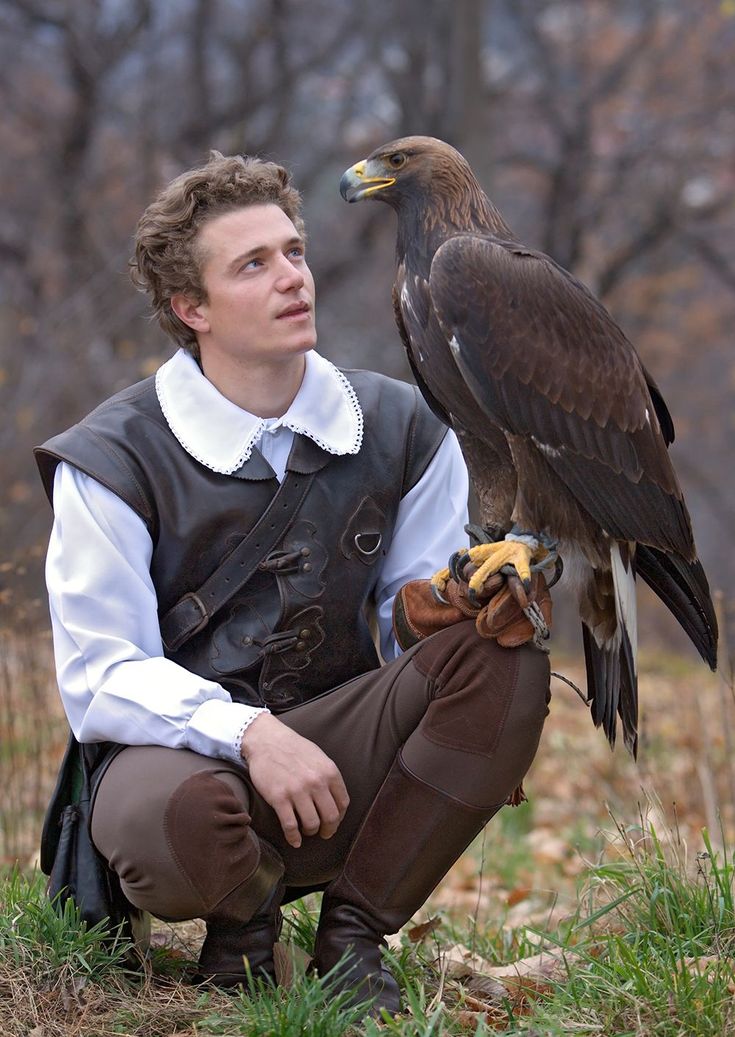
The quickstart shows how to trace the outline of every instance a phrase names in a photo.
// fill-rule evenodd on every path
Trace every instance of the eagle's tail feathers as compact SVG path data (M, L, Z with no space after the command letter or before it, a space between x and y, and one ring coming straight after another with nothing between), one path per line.
M701 564L697 559L691 562L681 557L646 545L638 544L636 551L636 570L672 613L711 669L715 671L717 664L718 625L707 579Z
M625 543L611 542L610 556L615 597L615 606L619 631L628 639L628 654L632 661L633 673L637 672L637 609L635 573L632 550L635 546Z
M619 666L620 692L618 710L623 726L624 744L635 759L637 752L637 717L638 713L637 690L637 609L634 556L634 544L613 542L611 546L611 561L619 639Z
M602 727L611 747L615 747L617 728L617 715L621 718L625 746L635 759L637 752L637 724L638 714L637 677L632 646L626 630L622 628L619 644L599 644L591 630L583 622L582 629L587 675L588 697L590 701L592 717L595 726Z
M638 729L638 707L637 674L636 662L634 650L625 627L623 627L619 653L620 661L620 690L619 713L622 722L624 743L633 758L637 759Z
M593 632L583 623L582 627L587 676L588 698L590 702L592 718L596 727L602 726L610 745L614 748L616 737L616 724L617 702L619 690L619 659L618 650L598 644Z

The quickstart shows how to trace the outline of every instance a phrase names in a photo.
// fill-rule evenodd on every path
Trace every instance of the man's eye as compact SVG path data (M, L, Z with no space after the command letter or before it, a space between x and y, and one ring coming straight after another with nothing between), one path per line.
M300 246L296 246L289 251L289 255L294 256L298 258L303 258L305 254L304 248Z
M243 270L254 269L256 266L261 264L261 259L252 259L245 264L240 268Z

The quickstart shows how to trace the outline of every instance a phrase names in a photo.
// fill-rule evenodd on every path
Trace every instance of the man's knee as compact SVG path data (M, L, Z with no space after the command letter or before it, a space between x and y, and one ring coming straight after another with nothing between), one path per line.
M231 786L238 780L232 774L207 769L193 770L173 755L166 780L149 781L143 770L133 782L128 760L104 778L93 810L92 839L121 879L125 893L134 904L169 919L201 917L258 868L259 854L258 841L250 827L246 790L238 791Z
M516 648L503 648L495 640L479 637L472 622L458 624L433 636L414 655L413 663L431 684L431 701L422 727L425 736L436 743L484 755L494 754L503 736L518 735L522 741L525 733L537 743L548 710L549 692L549 657L529 644Z
M163 820L165 837L173 858L207 910L255 871L259 858L257 839L250 828L251 818L231 788L217 776L206 770L190 776L173 791L167 802Z

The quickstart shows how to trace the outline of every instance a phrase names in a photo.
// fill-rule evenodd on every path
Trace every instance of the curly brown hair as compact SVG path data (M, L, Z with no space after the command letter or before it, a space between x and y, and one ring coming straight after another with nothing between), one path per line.
M136 288L150 294L154 314L163 330L196 357L199 351L196 335L172 310L171 297L182 292L199 303L208 301L201 275L201 265L197 245L197 235L204 223L217 216L249 205L273 203L281 208L292 221L300 234L304 235L300 194L291 184L288 171L276 163L242 155L224 156L219 151L212 151L206 164L185 172L173 180L144 211L136 228L134 257L130 260L131 276Z

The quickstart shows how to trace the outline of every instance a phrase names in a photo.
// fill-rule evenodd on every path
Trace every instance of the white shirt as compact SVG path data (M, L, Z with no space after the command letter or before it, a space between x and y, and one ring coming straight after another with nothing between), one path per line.
M157 600L149 570L153 546L144 522L119 497L74 467L61 462L56 471L53 491L55 517L48 552L46 570L59 687L71 728L80 742L105 741L187 748L207 756L239 761L242 732L261 710L235 702L220 684L206 680L164 657L158 621ZM262 419L236 406L219 393L187 352L181 350L156 373L156 390L167 423L185 450L210 469L227 475L237 470L257 445L281 482L295 431L309 437L327 451L339 455L358 453L362 439L362 413L355 393L347 378L318 353L307 353L304 380L289 410L280 419ZM381 566L376 589L377 618L382 655L387 660L399 655L391 625L393 598L407 580L431 576L466 539L468 477L455 435L449 431L421 479L400 502L391 545Z

